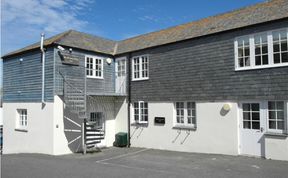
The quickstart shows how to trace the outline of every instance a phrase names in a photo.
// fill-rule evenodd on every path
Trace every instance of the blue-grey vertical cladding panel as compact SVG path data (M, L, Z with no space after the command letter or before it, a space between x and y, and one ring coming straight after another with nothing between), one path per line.
M29 52L6 58L3 61L3 89L4 93L3 100L5 102L41 102L42 94L42 69L41 54L40 49ZM53 87L54 83L53 81L54 59L54 53L53 48L48 48L46 53L45 72L45 101L52 102L53 100ZM21 63L20 59L24 60Z
M234 38L241 36L286 27L288 27L288 19L285 20L263 24L256 26L246 28L217 34L168 45L132 53L133 56L144 54L149 54L149 80L131 82L131 96L132 100L161 101L169 101L194 100L198 101L233 100L256 100L269 99L273 100L282 99L288 100L288 67L282 67L253 70L239 71L235 71L234 52Z
M87 90L88 94L109 95L113 95L115 92L115 65L113 61L113 59L111 64L106 63L106 58L110 57L111 59L111 56L86 51L83 50L73 49L72 55L77 56L80 62L80 66L62 64L61 59L57 52L55 53L56 65L56 71L55 69L56 77L56 82L55 80L56 86L56 91L55 89L56 94L62 94L63 92L63 85L61 82L61 78L63 78L56 73L59 71L68 77L73 77L73 75L79 75L74 77L76 78L74 79L84 79L83 76L79 76L80 75L86 75L85 68L85 55L88 55L102 57L104 58L104 68L103 79L101 79L87 78ZM57 50L58 52L58 49L54 49Z

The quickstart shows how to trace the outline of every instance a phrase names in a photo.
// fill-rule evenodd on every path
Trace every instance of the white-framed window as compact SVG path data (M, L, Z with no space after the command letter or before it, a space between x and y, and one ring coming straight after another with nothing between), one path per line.
M182 126L187 127L196 128L196 103L194 102L175 102L175 121L174 126Z
M134 121L137 123L148 123L148 103L143 101L138 101L140 102L134 102L133 105L133 109Z
M103 79L104 59L100 57L92 56L85 56L85 60L86 76L89 78L98 78Z
M28 120L27 109L17 109L16 122L16 128L18 129L27 130Z
M149 66L148 59L149 61L148 55L145 55L141 56L137 56L132 58L132 79L133 81L140 80L144 80L149 79Z
M268 104L268 129L269 131L282 133L285 131L286 127L285 117L287 114L287 107L284 101L269 101Z
M242 104L243 114L243 129L250 129L259 130L260 128L260 103L244 103Z
M117 62L116 71L117 77L125 77L126 75L126 58L122 58L124 59L118 59Z
M94 123L94 126L97 128L103 128L104 126L104 113L102 112L91 112L90 115L90 122Z
M288 66L288 46L287 48L288 40L288 28L264 32L256 34L253 34L241 37L236 38L234 42L235 54L235 70L244 70L264 68L275 67Z

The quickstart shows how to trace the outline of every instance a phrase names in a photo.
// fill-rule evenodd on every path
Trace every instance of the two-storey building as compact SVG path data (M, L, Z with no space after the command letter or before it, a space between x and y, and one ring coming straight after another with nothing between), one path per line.
M249 155L284 160L288 160L288 122L287 118L288 102L288 0L272 0L241 9L155 32L120 41L113 41L71 30L55 36L44 41L45 53L45 60L41 57L40 44L35 44L11 53L4 56L4 153L29 152L60 154L79 151L86 147L112 146L116 132L128 132L130 146L180 151L237 155ZM96 126L98 130L93 133L86 130L84 119Z

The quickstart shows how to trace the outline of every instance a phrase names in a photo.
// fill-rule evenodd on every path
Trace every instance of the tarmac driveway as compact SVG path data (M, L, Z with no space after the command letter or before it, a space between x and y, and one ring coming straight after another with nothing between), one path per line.
M288 162L261 159L238 156L229 156L206 154L187 153L137 148L110 148L102 151L102 152L84 155L80 154L74 154L62 156L52 156L36 154L26 154L2 155L2 177L5 178L93 178L155 178L173 178L177 177L182 178L210 178L237 177L242 178L246 177L273 178L288 178Z

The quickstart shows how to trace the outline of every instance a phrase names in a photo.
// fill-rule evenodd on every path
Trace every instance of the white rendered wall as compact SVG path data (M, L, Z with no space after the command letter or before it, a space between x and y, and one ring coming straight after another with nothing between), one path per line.
M53 141L54 139L53 146L53 154L55 155L68 154L73 152L69 149L68 144L67 138L65 137L64 126L63 108L64 104L62 100L59 96L54 96L54 100L53 121Z
M126 132L127 134L128 128L128 124L127 120L128 116L127 109L127 104L126 99L122 98L120 98L115 100L115 133L122 132Z
M288 161L288 137L270 136L265 136L265 156L267 159L284 160Z
M3 116L4 120L3 133L3 154L16 153L34 153L53 154L53 103L46 103L46 106L42 109L42 103L3 103ZM17 109L27 109L28 121L27 132L16 131L16 121Z
M0 126L4 125L3 124L3 109L4 108L0 107Z
M174 103L153 103L149 102L148 107L149 123L147 127L143 126L139 127L135 126L131 126L131 144L135 147L141 147L189 152L212 153L220 154L237 155L238 153L238 138L237 103L231 103L232 108L224 117L220 113L223 106L227 102L215 103L196 103L197 127L196 131L190 130L185 130L173 129L173 117ZM165 125L154 125L154 117L165 117Z

